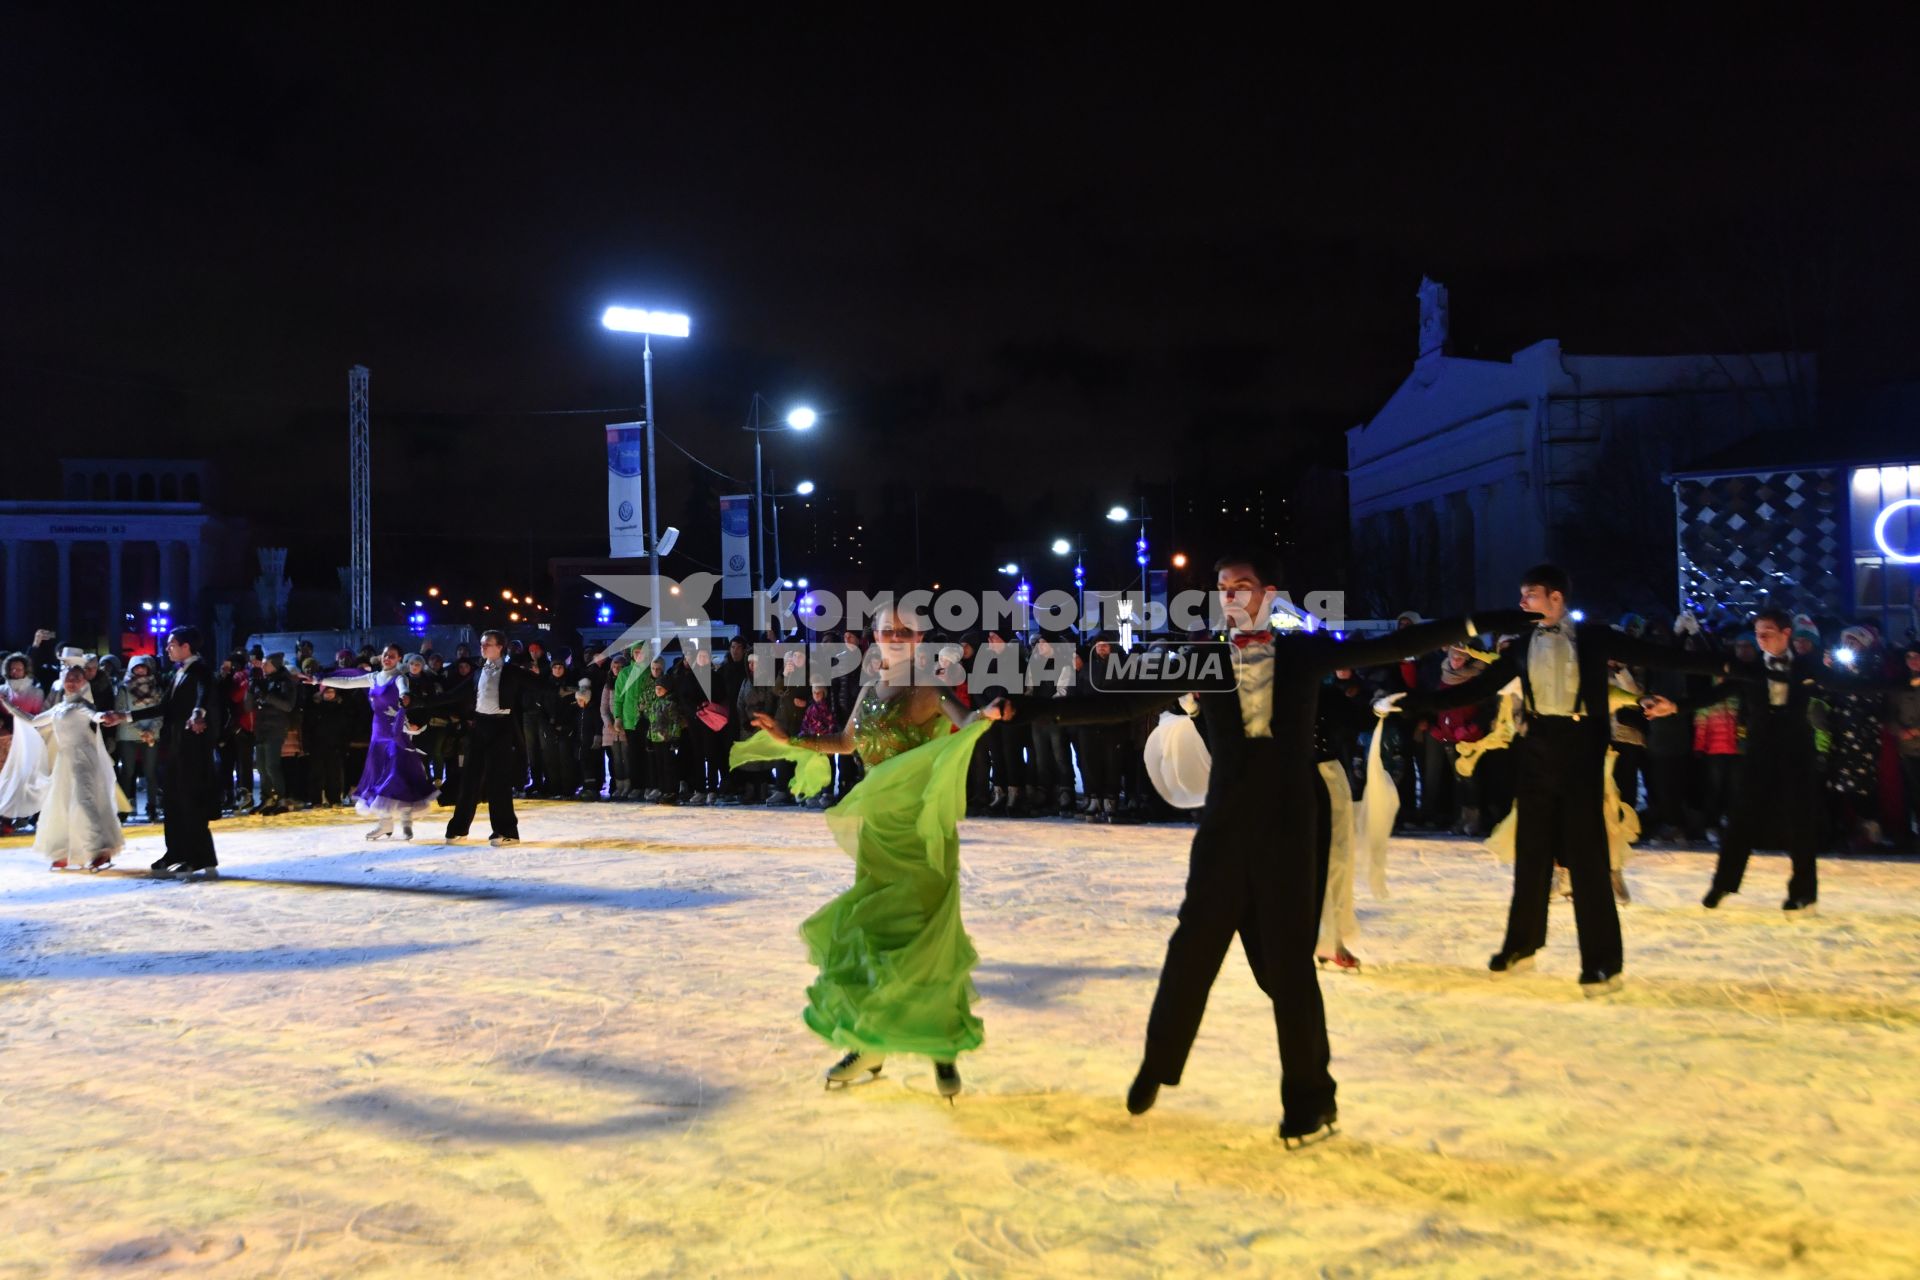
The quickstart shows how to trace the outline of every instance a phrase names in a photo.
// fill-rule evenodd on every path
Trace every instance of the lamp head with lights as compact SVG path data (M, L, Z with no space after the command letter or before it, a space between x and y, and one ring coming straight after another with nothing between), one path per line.
M1072 547L1068 540L1063 539L1056 539L1051 545L1051 549L1054 554L1063 556L1071 553Z
M798 407L788 413L785 420L787 426L792 429L802 431L810 429L818 422L818 414L810 408L804 407Z
M610 306L603 312L602 323L605 328L613 331L685 338L690 335L690 318L683 314L616 306Z
M1105 514L1107 519L1114 522L1124 522L1130 518L1129 513L1125 507L1116 505Z
M802 481L795 487L795 493L801 496L807 496L812 494L815 490L815 486L813 482L809 481Z

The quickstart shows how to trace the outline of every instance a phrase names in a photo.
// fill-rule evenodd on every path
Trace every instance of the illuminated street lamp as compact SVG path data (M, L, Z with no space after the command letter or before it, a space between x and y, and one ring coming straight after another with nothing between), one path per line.
M603 312L602 323L609 330L643 335L644 414L646 426L646 464L649 571L652 582L651 617L653 634L651 653L658 654L662 650L659 581L660 572L654 437L655 421L652 411L652 369L651 336L686 338L690 336L690 318L685 314L612 306Z

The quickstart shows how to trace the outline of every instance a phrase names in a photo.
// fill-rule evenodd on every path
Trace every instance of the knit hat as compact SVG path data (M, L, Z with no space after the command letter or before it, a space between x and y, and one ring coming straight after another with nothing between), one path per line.
M1797 640L1805 638L1810 641L1816 648L1822 646L1822 637L1820 631L1809 622L1804 623L1796 623L1792 631L1792 639Z
M1841 632L1839 638L1841 645L1858 651L1872 648L1877 641L1876 633L1869 627L1862 625L1855 625L1844 628Z

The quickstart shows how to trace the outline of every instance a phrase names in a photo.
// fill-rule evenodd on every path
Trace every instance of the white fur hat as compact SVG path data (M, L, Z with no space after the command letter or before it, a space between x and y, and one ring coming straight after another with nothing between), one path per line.
M65 666L83 666L89 656L77 647L69 646L61 649L58 656L59 662Z

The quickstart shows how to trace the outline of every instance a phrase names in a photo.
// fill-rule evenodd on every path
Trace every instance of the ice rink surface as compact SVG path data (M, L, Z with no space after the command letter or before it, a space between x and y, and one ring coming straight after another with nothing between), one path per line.
M1920 862L1876 859L1825 862L1820 916L1783 917L1784 859L1756 858L1745 893L1711 914L1697 905L1711 868L1703 853L1645 853L1629 869L1627 989L1610 1000L1582 1000L1566 903L1538 973L1496 979L1483 966L1500 939L1509 873L1465 842L1397 840L1388 901L1361 896L1363 974L1323 974L1344 1132L1302 1153L1280 1148L1272 1018L1236 947L1222 973L1184 1083L1138 1120L1121 1107L1182 882L1189 828L975 820L963 827L965 915L978 947L986 1046L960 1062L967 1089L953 1108L934 1096L930 1063L897 1059L876 1084L829 1095L818 1075L836 1056L797 1017L810 973L795 927L852 877L817 813L530 804L518 848L376 844L333 815L223 822L216 837L229 880L208 884L51 874L17 838L0 847L0 1277L149 1274L229 1276L926 1275L1675 1276L1920 1276ZM134 838L119 865L142 869L158 852L157 832Z

